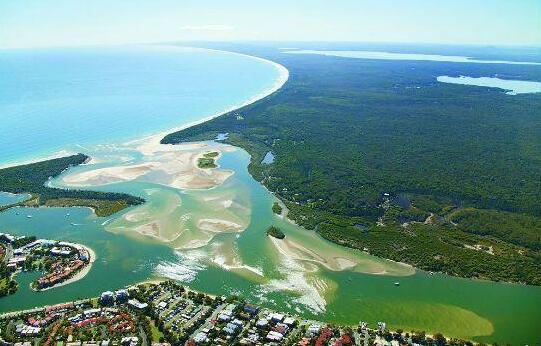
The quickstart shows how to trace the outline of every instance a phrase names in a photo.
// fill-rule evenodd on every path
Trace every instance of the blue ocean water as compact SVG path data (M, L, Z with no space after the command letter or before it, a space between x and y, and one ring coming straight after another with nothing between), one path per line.
M132 139L193 122L242 103L272 87L278 78L279 72L276 67L262 60L233 53L181 47L148 45L141 46L27 50L0 50L0 165L46 156L64 150L72 152L84 151L84 146Z

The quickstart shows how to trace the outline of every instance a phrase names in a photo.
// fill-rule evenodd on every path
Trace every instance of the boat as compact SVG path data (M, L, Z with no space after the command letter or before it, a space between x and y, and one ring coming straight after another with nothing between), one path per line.
M32 215L28 215L25 217L29 218L32 218Z
M395 282L394 284L395 286L399 286L401 284L399 282Z

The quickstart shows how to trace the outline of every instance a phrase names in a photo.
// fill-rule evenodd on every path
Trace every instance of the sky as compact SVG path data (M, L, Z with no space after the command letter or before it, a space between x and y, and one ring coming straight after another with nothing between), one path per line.
M339 41L432 43L498 45L528 45L541 46L541 0L272 0L266 1L250 0L16 0L0 0L0 48L44 47L201 40L220 41Z

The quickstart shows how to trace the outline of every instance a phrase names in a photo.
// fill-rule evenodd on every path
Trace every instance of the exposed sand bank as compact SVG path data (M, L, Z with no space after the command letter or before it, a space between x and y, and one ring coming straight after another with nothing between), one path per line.
M330 270L337 271L351 270L368 274L404 276L413 275L415 272L414 268L408 265L376 258L369 256L364 256L360 253L358 254L351 250L351 254L345 251L339 254L323 251L316 252L293 240L287 238L282 240L271 237L269 238L280 253L280 254L292 260L315 263L321 265Z
M242 191L236 190L209 190L193 192L189 194L179 193L170 189L145 189L147 203L129 210L120 217L106 224L106 229L114 233L128 233L152 238L178 250L185 250L199 248L208 244L216 235L224 233L239 233L245 230L249 223L250 207L242 201L237 202ZM206 197L201 197L201 193Z
M282 255L294 260L312 262L325 266L328 269L334 271L340 271L354 267L359 263L352 258L332 257L325 257L306 247L294 241L287 239L288 238L282 240L273 237L269 237L277 249Z
M125 149L132 149L141 154L140 163L130 165L123 164L81 171L64 176L62 180L64 184L74 187L90 187L137 180L154 183L181 189L209 189L220 185L233 174L234 171L218 169L200 169L197 165L197 160L210 150L220 153L224 150L232 150L219 146L212 146L206 143L184 144L172 146L159 143L161 136L153 136L142 140L130 142L125 145Z
M216 233L229 232L241 232L245 229L243 226L231 221L216 219L200 219L197 224L197 226L200 230Z

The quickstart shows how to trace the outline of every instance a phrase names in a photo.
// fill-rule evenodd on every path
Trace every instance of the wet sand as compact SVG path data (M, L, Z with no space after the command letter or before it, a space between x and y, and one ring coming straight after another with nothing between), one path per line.
M197 160L207 152L214 151L219 153L217 160L225 148L204 143L192 143L176 145L166 145L160 144L161 135L148 137L144 139L130 142L125 144L124 148L135 150L142 155L141 163L133 165L123 164L100 168L86 170L82 172L73 173L63 177L62 180L66 185L74 187L90 187L137 180L159 184L180 189L209 189L223 184L234 172L217 168L209 169L200 169L197 165ZM103 162L99 159L93 159L97 162Z

